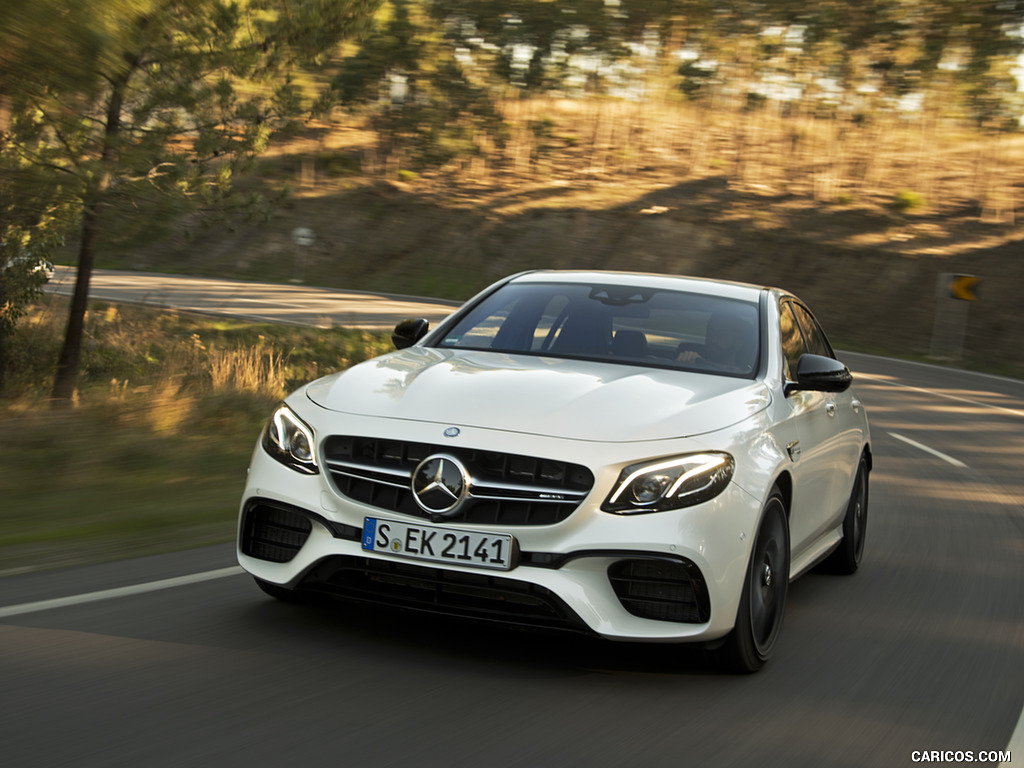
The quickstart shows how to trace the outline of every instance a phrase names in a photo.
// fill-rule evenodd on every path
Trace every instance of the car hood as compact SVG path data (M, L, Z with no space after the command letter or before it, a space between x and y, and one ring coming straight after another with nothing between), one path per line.
M443 424L447 426L474 427L589 441L620 442L692 436L719 430L746 419L768 406L771 397L763 383L729 377L606 363L474 351L413 347L362 363L346 371L312 382L305 390L310 400L324 408L341 413Z

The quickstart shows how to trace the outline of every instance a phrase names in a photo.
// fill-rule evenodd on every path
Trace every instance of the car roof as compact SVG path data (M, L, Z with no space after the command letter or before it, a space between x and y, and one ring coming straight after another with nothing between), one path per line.
M680 291L755 302L765 287L751 284L706 278L635 272L591 270L539 270L517 274L509 280L517 284L528 283L549 283L608 284L652 288L663 290Z

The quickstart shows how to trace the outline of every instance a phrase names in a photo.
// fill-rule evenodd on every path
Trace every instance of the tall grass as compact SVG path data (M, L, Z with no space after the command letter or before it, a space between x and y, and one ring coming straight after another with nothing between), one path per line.
M278 399L301 383L391 350L386 334L344 329L322 329L257 324L227 319L216 319L138 307L94 303L87 313L77 397L80 403L116 400L122 404L138 398L149 399L156 392L165 392L181 398L200 398L213 395L236 394L271 400ZM10 365L6 407L34 406L46 399L64 327L66 301L58 297L50 297L32 307L10 340Z
M0 573L131 556L230 540L248 459L263 423L274 403L301 382L382 353L391 347L384 335L338 329L326 331L285 326L262 326L132 307L94 304L88 313L80 381L73 408L50 409L47 398L67 304L63 299L51 298L33 307L10 341L13 367L0 409Z
M482 185L508 185L512 178L565 183L629 178L652 170L675 175L680 181L725 174L734 188L807 198L819 203L891 199L901 190L913 190L935 210L944 204L979 209L985 221L1014 225L1019 214L1018 180L1024 161L1024 137L983 130L942 114L939 107L907 115L879 110L869 115L838 111L828 114L794 104L767 102L754 106L741 96L701 105L662 95L635 101L596 97L584 99L537 98L506 101L499 105L509 138L502 145L480 138L478 152L451 171L463 181ZM347 120L344 131L327 130L327 143L350 141L355 124ZM379 159L362 167L385 173L402 163ZM321 182L331 184L330 174L324 173Z

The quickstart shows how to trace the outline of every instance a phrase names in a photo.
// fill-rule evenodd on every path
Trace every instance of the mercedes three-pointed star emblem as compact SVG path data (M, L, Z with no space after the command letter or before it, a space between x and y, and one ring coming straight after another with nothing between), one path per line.
M459 460L446 454L436 454L426 458L417 466L412 475L411 488L416 503L424 510L432 515L447 515L455 512L458 507L468 494L470 487L469 476L465 468Z

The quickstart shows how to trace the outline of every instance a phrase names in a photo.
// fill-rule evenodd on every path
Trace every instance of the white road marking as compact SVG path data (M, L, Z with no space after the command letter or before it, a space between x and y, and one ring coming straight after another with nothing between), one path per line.
M919 449L945 461L957 467L966 468L966 464L959 460L930 447L894 432L888 432L890 436L907 444Z
M869 379L878 384L887 385L932 395L1001 412L1016 417L1024 417L1024 411L999 406L929 389L917 387L888 380L883 377L869 374L858 374L859 378ZM908 438L897 433L889 432L890 436L944 460L957 467L967 467L964 463L956 459ZM1019 753L1024 753L1024 709L1022 709L1020 717L1005 751L1011 754L1015 751ZM987 377L1005 381L1017 381L1000 377L989 376ZM1006 762L1000 764L998 768L1010 768L1010 764ZM988 376L985 374L974 373L978 376Z
M971 405L1001 412L1012 416L1024 418L1024 411L1004 407L930 389L903 384L889 380L884 377L871 374L855 374L855 377L873 381L874 383L896 387L927 394Z
M1024 709L1022 709L1021 715L1014 732L1011 737L1008 745L1005 751L1011 754L1016 751L1019 754L1024 754ZM1010 768L1010 761L1000 763L999 768Z
M244 573L240 566L232 566L226 568L139 584L58 598L16 605L0 607L0 618L3 618L41 611L141 594L228 577Z
M950 369L949 367L936 364L912 360L859 353L841 350L836 350L838 357L853 355L911 366L930 369L937 371L946 371L955 370L959 373L967 374L973 377L978 377L1016 384L1021 384L1020 379L1006 376L963 369Z

